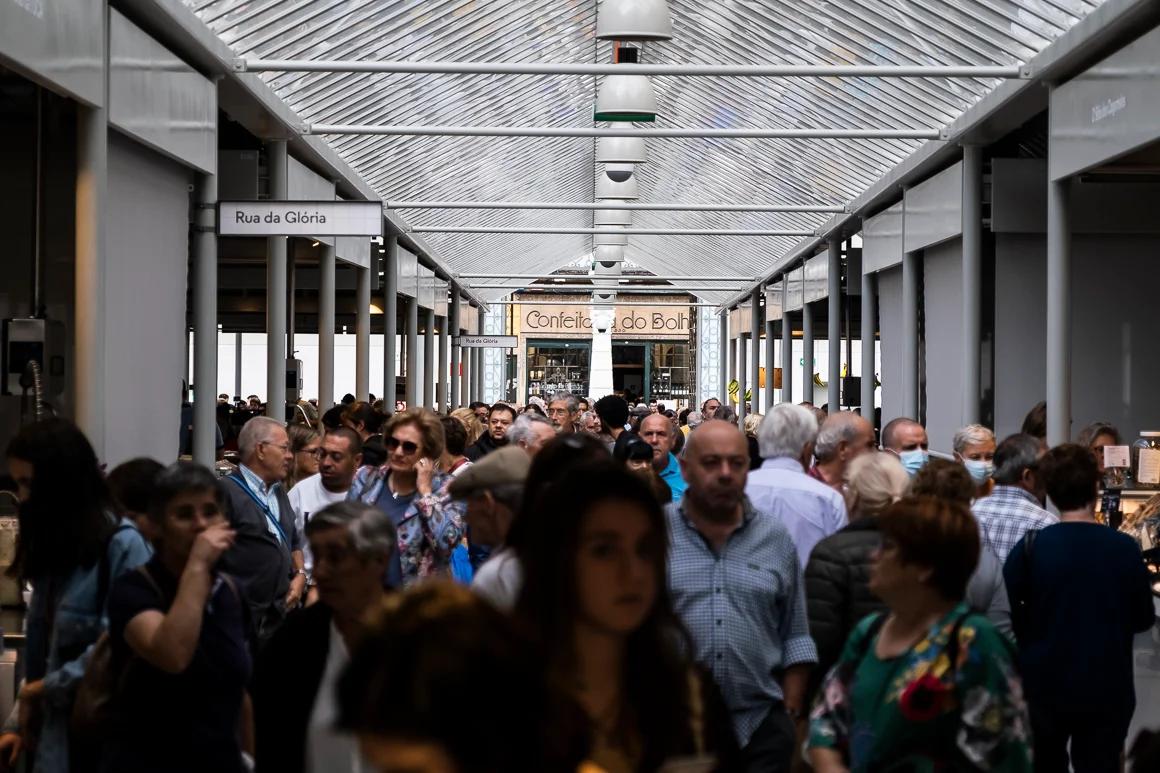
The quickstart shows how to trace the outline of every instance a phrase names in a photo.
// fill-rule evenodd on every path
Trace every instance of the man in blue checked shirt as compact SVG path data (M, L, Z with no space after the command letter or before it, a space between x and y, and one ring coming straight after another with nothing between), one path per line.
M691 433L679 463L688 488L681 502L671 504L667 511L670 538L669 582L674 605L692 636L696 660L712 671L729 707L748 772L772 773L789 770L794 752L806 728L805 684L817 655L809 634L802 573L794 544L786 528L771 515L755 510L744 494L749 462L746 437L733 424L713 419Z

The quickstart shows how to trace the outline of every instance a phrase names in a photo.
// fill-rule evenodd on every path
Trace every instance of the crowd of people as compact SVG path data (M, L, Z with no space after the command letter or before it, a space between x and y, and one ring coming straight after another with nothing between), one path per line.
M1119 436L1108 424L1084 433L1080 442L1048 448L1032 414L1023 432L1001 439L973 424L954 434L953 458L932 458L925 428L913 418L894 418L880 429L858 414L783 403L738 423L735 410L712 398L693 411L556 393L523 406L475 403L445 413L350 400L322 412L298 406L282 421L262 415L261 406L229 407L222 443L237 459L225 476L188 461L131 460L107 472L77 427L57 418L24 427L6 449L7 468L20 500L18 545L11 574L32 587L19 700L0 737L0 768L40 772L259 771L430 773L548 773L854 771L1121 771L1134 707L1132 638L1155 625L1151 580L1137 543L1097 518L1102 467L1093 450ZM1143 734L1131 751L1133 771L1157 770L1155 741Z

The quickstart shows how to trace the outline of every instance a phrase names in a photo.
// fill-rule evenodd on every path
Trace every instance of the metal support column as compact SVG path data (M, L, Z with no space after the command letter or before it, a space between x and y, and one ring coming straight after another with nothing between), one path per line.
M792 355L793 351L792 322L788 308L789 300L789 285L788 276L783 275L781 279L782 285L782 354L781 358L782 376L782 390L781 401L788 403L793 402L792 384L793 378L793 370Z
M980 383L982 276L982 231L983 157L982 147L975 145L964 145L963 150L962 187L962 328L961 333L963 394L960 425L977 423L980 415Z
M828 356L827 375L827 401L829 413L834 414L841 410L840 390L841 386L841 306L842 299L841 286L841 242L835 237L828 243L828 278L827 323Z
M484 401L485 395L485 364L484 349L476 349L477 364L474 377L477 381L476 391L477 399ZM482 333L485 327L485 311L481 308L477 308L477 333Z
M724 311L718 316L719 338L719 384L720 394L714 396L722 404L728 404L728 371L729 349L728 311Z
M243 355L243 335L240 331L235 334L235 370L234 397L241 399L245 397L242 393Z
M449 338L448 320L446 316L438 317L438 352L436 390L436 405L438 411L451 410L452 406L448 392L448 372Z
M875 275L866 273L861 278L861 364L860 395L861 415L874 424L874 410L875 390L874 383L877 371L876 354L877 310L877 292Z
M1048 182L1047 241L1047 313L1046 392L1047 444L1053 446L1066 442L1070 439L1071 407L1071 278L1070 179Z
M356 301L356 394L358 400L369 401L370 393L370 318L371 284L370 267L358 267Z
M383 262L384 279L383 283L384 343L384 392L383 396L385 412L393 413L397 396L397 379L398 373L397 356L398 284L398 240L396 235L390 234L384 237L385 260Z
M752 397L751 405L753 413L760 413L762 409L760 380L761 366L761 332L764 327L762 318L761 299L761 289L755 289L752 295L751 304L751 329L750 333ZM772 382L772 370L767 368L766 388L768 389Z
M324 412L334 406L335 305L336 291L336 247L323 244L319 264L320 275L319 288L318 323L319 376L318 391L318 404L320 412Z
M920 421L918 406L918 349L919 265L921 257L921 252L905 252L903 257L902 320L902 416Z
M450 377L449 404L452 410L467 403L462 392L460 366L462 350L457 341L460 335L460 323L461 309L460 290L458 284L452 283L450 287L451 291L449 327L451 336L450 359Z
M810 302L803 302L802 312L803 316L802 374L803 384L802 402L813 403L815 398L813 377L814 373L813 361L814 345L814 327L813 310Z
M418 298L409 298L405 300L406 305L405 352L406 359L405 376L405 394L408 409L419 406L421 402L421 390L418 377Z
M422 395L423 399L423 406L434 409L436 404L435 399L435 314L433 309L425 309L423 323L424 333Z
M216 395L218 354L217 303L217 242L215 225L217 198L217 180L215 175L202 175L197 190L197 205L193 237L194 262L192 295L194 306L194 383L192 453L194 461L211 467L216 460Z
M738 384L738 402L737 411L739 424L743 421L746 415L746 404L745 395L748 384L748 378L746 357L747 339L748 333L741 331L737 338L736 377Z
M764 407L766 414L775 405L774 395L775 371L775 322L768 320L765 324L766 375L766 389L764 395Z
M105 318L104 287L107 255L105 238L108 152L107 111L102 108L79 107L77 113L77 146L75 198L75 239L76 261L75 284L75 364L72 389L77 424L88 438L100 459L105 457L105 405L110 396L106 395L105 360Z
M462 356L461 366L462 370L461 385L461 393L462 405L466 406L475 400L471 392L472 388L471 374L472 376L472 359L471 355L472 349L468 348L464 348L461 352Z
M266 330L267 364L266 415L281 421L285 421L286 399L286 370L287 348L286 336L287 296L287 238L283 236L268 236L267 241L267 297ZM269 174L269 194L271 199L284 200L288 198L288 161L287 144L285 140L271 140L266 143Z

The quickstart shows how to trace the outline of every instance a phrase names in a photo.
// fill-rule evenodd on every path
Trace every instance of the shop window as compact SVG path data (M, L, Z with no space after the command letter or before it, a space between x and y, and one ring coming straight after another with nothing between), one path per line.
M532 396L538 395L545 397L560 391L586 396L589 384L590 348L586 343L560 343L540 344L528 345L527 356L527 395Z
M650 391L649 400L688 403L691 398L694 384L692 355L690 345L684 342L656 343L651 345Z

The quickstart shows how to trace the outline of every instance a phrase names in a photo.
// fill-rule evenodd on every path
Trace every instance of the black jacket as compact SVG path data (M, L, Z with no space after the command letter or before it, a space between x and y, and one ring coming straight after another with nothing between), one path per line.
M464 455L471 461L475 462L503 446L496 444L489 432L485 431L484 434L474 444L467 448ZM503 445L507 445L506 441Z
M848 636L859 621L870 614L885 610L885 606L868 588L871 561L870 554L880 544L880 534L875 517L865 517L852 522L839 531L817 543L811 554L804 574L810 633L818 650L818 663L811 676L811 696L839 657Z
M255 759L257 772L298 773L305 770L306 747L309 723L329 653L331 610L321 602L290 615L261 651L256 661L252 692L255 734Z

